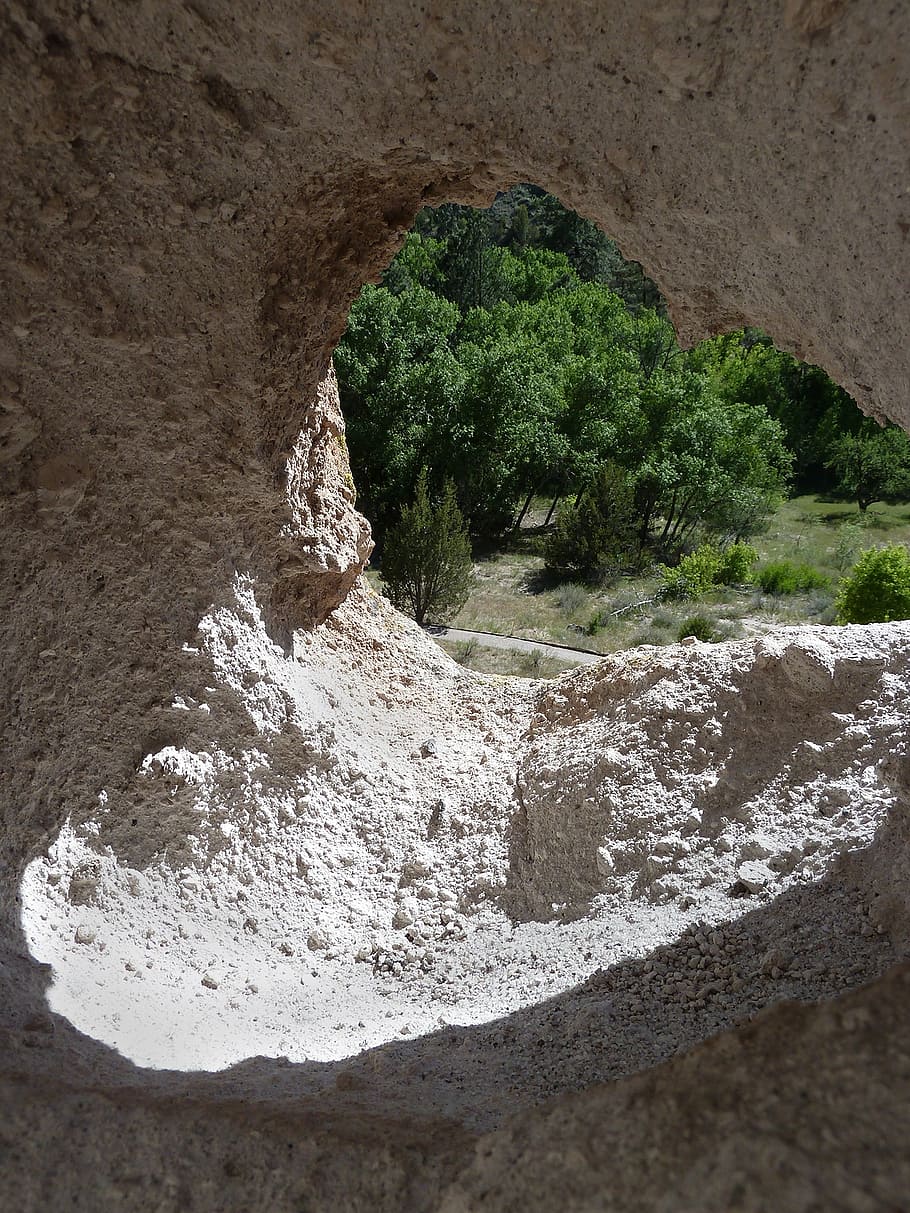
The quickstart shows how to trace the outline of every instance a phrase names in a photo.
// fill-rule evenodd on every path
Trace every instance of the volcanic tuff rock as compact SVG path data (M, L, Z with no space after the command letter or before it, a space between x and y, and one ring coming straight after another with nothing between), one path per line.
M554 689L486 684L457 671L356 583L371 542L354 505L329 359L356 291L386 264L420 206L450 200L483 202L514 181L535 181L601 224L660 284L685 339L751 322L831 373L873 414L908 423L908 10L882 0L590 4L382 3L10 0L0 10L3 181L0 474L4 561L0 792L1 1181L22 1207L301 1208L879 1208L906 1199L906 978L899 969L820 1006L772 1006L745 1028L733 1023L784 994L827 999L884 971L907 946L905 638L899 627L822 650L813 634L768 651L685 649L571 676ZM432 982L430 956L473 945L471 906L515 919L515 990L552 980L551 999L480 1028L434 1010L439 1033L368 1051L363 1063L246 1061L220 1076L145 1071L96 1038L47 1010L78 989L86 1017L157 977L204 1011L240 998L227 961L269 947L268 977L297 963L298 1010L332 1011L329 979L376 966L368 1031L381 1019L382 981ZM656 933L601 968L594 954L576 992L559 987L562 955L578 956L598 898L622 898ZM397 866L407 931L433 918L433 931L394 948L392 901L363 962L341 954L371 910L357 901L359 863ZM699 862L696 836L712 846L706 916L743 864L766 865L768 881L730 900L731 950L681 906ZM235 895L265 902L273 875L309 891L286 901L288 923L322 891L351 918L292 937ZM798 856L756 806L761 786L796 815L812 812L820 847ZM777 708L766 765L756 759L753 706L765 694ZM647 852L635 818L651 771L662 818ZM151 921L115 978L109 961L126 938L118 923ZM331 804L343 785L353 834L330 840ZM609 1015L632 1063L655 1067L617 1080ZM309 822L326 832L286 858L280 841ZM499 1057L496 1108L471 1093ZM401 811L385 861L376 848L394 796ZM666 762L677 738L691 747L681 774ZM646 1024L678 995L683 1018ZM492 958L474 974L478 992L498 975ZM801 922L826 941L816 965ZM675 914L689 915L694 935L673 937ZM725 778L697 788L700 762ZM674 791L700 805L675 818ZM52 956L58 987L28 945ZM222 864L234 900L211 884ZM731 692L711 699L728 662ZM611 1083L579 1094L589 1074ZM421 871L438 854L452 871Z

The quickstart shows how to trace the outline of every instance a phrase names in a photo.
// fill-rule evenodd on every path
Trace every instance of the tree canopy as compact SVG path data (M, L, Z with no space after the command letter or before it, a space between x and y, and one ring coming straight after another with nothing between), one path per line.
M535 494L582 503L602 499L605 483L623 484L622 531L632 509L638 546L653 545L665 553L683 550L696 531L725 543L750 536L791 484L846 492L849 480L837 435L866 439L866 423L853 402L820 371L779 352L765 335L750 328L705 342L690 351L681 350L655 285L597 228L533 186L521 186L500 196L486 213L452 205L422 212L380 285L363 288L336 356L352 463L363 507L373 522L380 548L425 467L431 495L449 478L472 535L493 540L517 525ZM899 440L888 436L882 443L892 453Z

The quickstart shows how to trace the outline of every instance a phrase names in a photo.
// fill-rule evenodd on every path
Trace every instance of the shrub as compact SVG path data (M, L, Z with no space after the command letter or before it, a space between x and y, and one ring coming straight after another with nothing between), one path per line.
M895 545L882 549L870 549L861 555L850 575L842 584L836 601L838 623L866 623L910 619L910 554L904 546Z
M519 660L519 667L522 674L529 677L535 678L540 677L543 654L538 648L534 650L523 653Z
M835 557L838 569L842 572L853 564L862 545L863 531L863 526L856 521L846 521L838 527Z
M557 597L558 607L567 614L573 614L588 600L588 591L582 586L576 583L569 583L560 588Z
M574 505L565 505L558 515L555 528L546 541L545 558L547 567L561 574L570 573L592 581L603 578L612 565L617 566L626 558L634 545L635 525L634 494L628 475L623 469L609 463L601 466L589 487L582 493Z
M656 630L672 628L675 622L673 616L663 611L658 611L653 614L651 620L651 628Z
M713 642L718 638L712 620L705 615L695 615L684 620L680 626L677 635L678 642L691 635L703 642Z
M664 647L668 642L667 636L655 628L649 628L638 634L632 642L632 647L647 645L657 647Z
M786 560L782 560L769 563L759 570L755 579L766 594L784 595L824 588L829 584L828 578L812 566L804 563L796 563Z
M719 568L715 580L719 583L725 585L735 585L747 583L751 577L751 570L757 559L757 551L752 545L740 542L732 544L723 551Z
M593 636L606 625L610 617L608 612L601 610L595 612L591 617L585 629L587 635Z
M478 647L478 642L474 637L466 641L456 642L453 647L452 655L455 661L461 665L468 666L476 654Z
M662 568L664 582L663 595L668 598L683 599L694 599L709 591L716 583L723 559L721 552L711 544L703 544L690 554L684 557L675 568Z
M749 580L751 569L757 558L757 553L751 545L744 543L734 543L722 551L712 544L706 543L682 559L675 568L663 568L664 586L664 597L680 599L696 599L718 584L728 585L741 584Z
M473 582L471 549L464 521L456 502L454 486L450 480L446 482L439 505L434 505L429 497L426 468L419 475L413 504L402 509L398 524L389 529L385 540L381 569L385 593L396 608L410 612L418 623L423 624L428 617L442 621L457 613L468 598Z

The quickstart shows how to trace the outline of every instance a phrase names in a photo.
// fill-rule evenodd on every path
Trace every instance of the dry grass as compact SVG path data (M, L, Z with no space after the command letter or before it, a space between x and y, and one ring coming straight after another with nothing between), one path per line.
M476 672L504 676L535 678L551 678L572 668L577 664L571 661L563 662L543 654L487 647L479 644L469 648L462 642L455 642L438 638L437 643L459 663Z
M875 505L863 519L855 506L804 496L787 501L776 514L767 533L752 540L759 553L759 565L772 560L788 559L813 565L830 578L830 589L777 597L756 589L720 589L694 603L653 602L640 607L635 604L654 598L662 582L655 569L599 588L562 582L547 573L543 559L542 509L532 512L527 526L500 551L481 556L475 561L476 587L464 608L450 622L453 627L525 637L608 653L642 644L673 644L682 621L694 613L708 617L721 639L760 634L782 624L832 622L835 586L861 549L898 542L910 543L910 505ZM477 647L461 658L470 668L489 673L543 677L553 676L568 666L545 656L537 668L527 654ZM458 651L447 641L442 645L458 659ZM367 573L376 585L378 573ZM596 616L602 626L590 628Z

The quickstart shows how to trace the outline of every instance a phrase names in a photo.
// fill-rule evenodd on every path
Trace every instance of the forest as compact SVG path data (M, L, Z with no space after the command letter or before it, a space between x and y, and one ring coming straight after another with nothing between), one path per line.
M776 349L768 335L751 328L710 339L689 350L681 349L657 288L598 228L534 186L521 185L499 196L487 212L451 204L423 211L380 284L362 289L335 357L360 505L373 524L381 559L384 534L410 500L422 469L436 494L449 479L475 545L494 545L517 528L534 499L549 498L548 522L561 501L564 529L599 479L609 479L615 526L607 541L633 559L651 556L673 563L699 538L726 544L757 533L787 494L813 492L853 501L864 511L873 501L904 499L910 492L910 441L898 427L879 427L822 371Z

